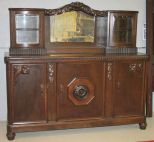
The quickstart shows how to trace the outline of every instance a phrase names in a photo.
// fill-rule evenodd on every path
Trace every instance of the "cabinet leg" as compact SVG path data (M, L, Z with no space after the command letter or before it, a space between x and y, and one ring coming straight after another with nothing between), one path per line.
M8 140L14 140L16 134L11 132L7 132L6 137L7 135Z
M139 123L139 126L141 130L145 130L147 126L147 125L146 121L144 122Z

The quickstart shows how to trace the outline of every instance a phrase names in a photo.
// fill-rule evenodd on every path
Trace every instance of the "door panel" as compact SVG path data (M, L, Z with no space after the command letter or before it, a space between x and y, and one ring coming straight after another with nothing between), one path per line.
M94 117L102 117L103 115L103 70L104 72L102 63L59 63L57 69L57 95L58 93L57 100L57 114L58 120L65 119L84 119Z
M114 115L118 116L135 115L143 115L144 110L144 106L143 102L144 98L144 85L144 80L143 76L144 70L144 64L140 62L131 63L127 62L123 62L119 63L116 63L115 66L115 84L114 103L114 107L113 105L114 111Z
M13 111L14 109L13 116L14 122L31 122L46 121L46 108L45 97L46 99L45 92L45 84L46 78L45 73L45 65L41 64L26 64L22 65L18 64L13 64L12 66L13 72L12 70L13 82Z

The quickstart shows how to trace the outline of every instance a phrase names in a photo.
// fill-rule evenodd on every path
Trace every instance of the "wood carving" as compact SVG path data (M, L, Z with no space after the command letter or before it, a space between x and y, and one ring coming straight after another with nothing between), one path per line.
M91 103L95 96L94 94L94 90L95 88L91 81L85 78L75 78L68 84L67 88L68 90L68 97L73 104L78 106L85 105L89 105L87 104Z
M15 82L16 85L16 80L19 75L22 74L29 74L30 72L30 67L27 65L15 65L14 67L13 65L13 70Z
M49 83L53 83L54 79L54 65L52 64L48 64L48 75Z
M13 69L14 69L14 73L15 79L18 75L23 74L29 74L30 72L30 67L26 65L15 65Z
M135 64L130 64L129 67L129 71L132 72L142 72L143 68L143 65L140 63L133 63Z
M108 63L107 68L107 77L110 82L112 79L112 63Z
M79 85L77 86L76 86L73 93L74 97L78 99L79 100L81 100L87 97L88 95L89 90L88 90L87 86L83 85Z
M104 17L108 15L108 12L107 11L103 11L95 10L84 4L79 2L71 2L73 3L69 4L57 9L47 9L45 10L45 14L50 16L53 15L57 15L61 14L65 12L76 11L81 11L89 15L93 16L97 16Z

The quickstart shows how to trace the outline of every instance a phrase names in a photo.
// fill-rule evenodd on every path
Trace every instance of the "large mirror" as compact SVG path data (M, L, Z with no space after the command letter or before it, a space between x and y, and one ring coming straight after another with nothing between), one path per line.
M107 25L108 19L107 21L108 13L105 11L101 11L95 10L81 3L77 2L75 2L62 7L57 9L47 9L45 12L45 47L47 48L48 52L55 53L104 53L104 50L105 51L103 47L105 47L107 43Z
M95 20L94 16L91 16L79 11L71 11L73 12L68 12L58 15L50 16L50 42L94 42L95 21Z

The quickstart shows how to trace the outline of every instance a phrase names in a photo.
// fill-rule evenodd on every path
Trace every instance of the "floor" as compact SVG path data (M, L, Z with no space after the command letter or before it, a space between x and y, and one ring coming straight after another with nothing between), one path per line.
M93 128L73 129L63 130L47 131L37 132L17 133L14 141L12 142L136 142L153 140L154 142L154 116L153 118L149 118L147 119L147 123L148 125L146 130L140 130L137 124L130 125L116 126L103 127ZM6 135L6 122L0 122L0 142L8 142L8 141L5 135Z

